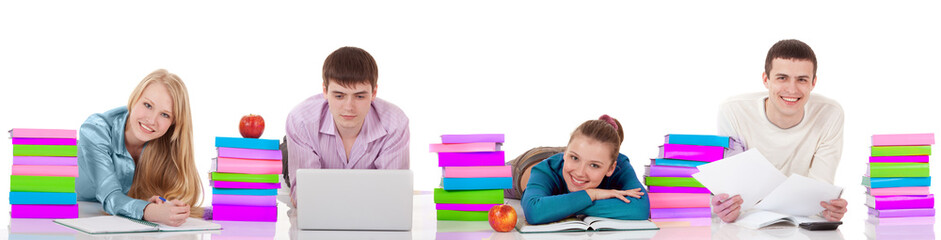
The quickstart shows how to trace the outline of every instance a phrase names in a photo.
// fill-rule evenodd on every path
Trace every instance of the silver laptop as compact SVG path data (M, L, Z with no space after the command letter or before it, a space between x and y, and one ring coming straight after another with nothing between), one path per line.
M402 230L407 231L411 230L412 222L413 192L413 174L411 170L337 169L297 169L296 176L297 223L299 229L306 230Z

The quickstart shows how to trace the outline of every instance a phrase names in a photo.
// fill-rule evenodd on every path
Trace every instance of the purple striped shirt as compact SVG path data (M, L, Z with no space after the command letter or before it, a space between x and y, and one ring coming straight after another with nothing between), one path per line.
M409 169L409 134L408 119L402 110L393 104L378 98L371 103L371 107L365 118L362 128L353 145L348 160L341 138L337 132L333 118L329 111L327 102L322 94L317 94L303 101L289 113L286 123L286 132L288 144L288 153L289 175L292 187L296 184L296 170L305 168L324 169ZM295 196L295 188L291 187L292 200Z

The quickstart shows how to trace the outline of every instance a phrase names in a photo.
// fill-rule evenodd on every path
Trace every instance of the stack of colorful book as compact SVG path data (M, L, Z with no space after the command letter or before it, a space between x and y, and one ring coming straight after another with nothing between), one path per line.
M213 220L273 222L277 221L277 190L281 187L279 175L282 171L282 154L279 148L279 140L275 139L216 137L215 142L218 152L218 156L213 162L211 177L213 189L212 205Z
M930 182L929 169L929 157L931 153L931 146L934 142L934 134L900 134L872 135L871 155L867 172L863 177L862 183L867 189L867 200L866 204L869 209L870 218L892 218L931 217L935 216L934 197L929 191Z
M430 151L438 153L439 167L443 167L442 187L434 190L434 200L436 204L437 220L482 221L488 221L488 212L492 207L503 203L503 189L512 188L512 175L510 166L506 166L504 152L500 149L504 140L504 134L473 134L471 135L442 135L442 144L430 144Z
M77 155L77 130L45 129L11 129L10 133L13 146L13 160L10 190L11 218L78 218L77 196L75 192L75 180L78 176Z
M645 178L645 183L648 187L651 210L651 220L659 226L706 226L711 225L710 192L691 175L698 172L696 166L723 159L725 150L729 145L729 136L670 134L665 136L665 144L661 145L658 158L652 159L650 165L646 165Z

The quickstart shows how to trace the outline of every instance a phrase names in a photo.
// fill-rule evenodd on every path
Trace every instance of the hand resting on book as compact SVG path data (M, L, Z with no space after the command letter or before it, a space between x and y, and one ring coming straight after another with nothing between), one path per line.
M178 200L171 200L164 202L157 196L152 196L148 201L151 203L145 206L143 220L151 222L163 224L176 227L181 226L189 218L190 212L190 207L186 204Z
M640 198L644 193L640 188L636 188L627 190L603 189L592 188L590 189L585 189L586 193L588 193L592 201L601 200L601 199L618 198L626 203L630 203L630 200L629 200L623 196L629 196L635 198Z

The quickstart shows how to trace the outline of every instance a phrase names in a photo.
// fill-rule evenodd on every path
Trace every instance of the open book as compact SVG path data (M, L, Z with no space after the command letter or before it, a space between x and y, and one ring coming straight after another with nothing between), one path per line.
M161 224L119 216L97 216L95 217L68 219L57 219L53 222L90 234L111 233L159 232L188 231L218 230L222 229L221 225L196 218L188 218L185 223L178 227Z
M525 218L517 223L517 230L521 233L556 232L577 231L601 231L624 230L655 230L659 229L654 223L648 220L622 220L598 217L586 216L578 217L568 218L555 222L546 224L534 225L527 224Z
M796 224L808 221L826 221L821 218L807 218L821 212L825 209L820 206L820 202L839 198L842 192L842 188L817 180L812 179L796 174L786 177L755 149L752 149L731 157L696 167L701 171L692 176L713 193L726 193L731 196L740 195L743 201L741 208L743 215L736 222L743 226L757 228L769 225L779 221L783 217L771 217L780 215L784 217L795 216L788 219ZM751 215L759 211L768 211L773 213Z

